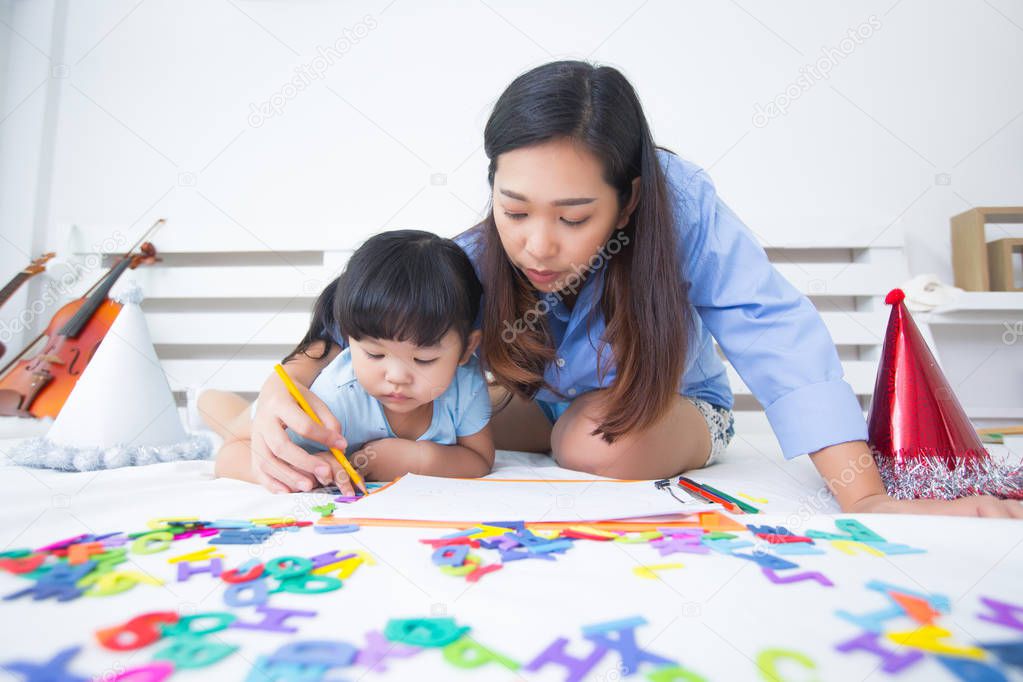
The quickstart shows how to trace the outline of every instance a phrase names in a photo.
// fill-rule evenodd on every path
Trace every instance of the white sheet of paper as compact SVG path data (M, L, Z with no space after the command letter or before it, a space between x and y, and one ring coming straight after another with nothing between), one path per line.
M653 516L722 509L719 505L693 501L676 486L677 499L666 491L657 489L653 481L623 482L604 480L569 482L555 480L535 482L503 481L499 479L456 479L407 474L388 488L338 510L335 515L366 518L443 521L527 521L580 522Z

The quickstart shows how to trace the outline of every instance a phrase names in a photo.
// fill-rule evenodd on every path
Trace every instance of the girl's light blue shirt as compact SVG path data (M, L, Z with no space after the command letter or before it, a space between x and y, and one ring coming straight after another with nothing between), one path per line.
M750 231L718 196L710 178L700 167L662 149L658 153L673 202L683 272L690 283L689 302L696 312L686 367L679 385L679 392L731 409L735 403L725 367L714 347L714 339L762 406L787 459L838 443L867 439L866 424L857 396L846 381L836 348L815 306L775 269ZM597 377L597 350L606 325L598 301L602 290L606 259L585 281L571 310L554 294L544 295L549 309L547 320L557 348L557 360L546 367L545 378L562 396L545 389L538 392L536 399L556 403L611 384L616 376L613 359L602 383ZM482 235L478 226L454 238L469 255L479 276Z
M368 393L356 379L352 365L350 348L345 348L318 375L309 389L327 405L341 425L343 434L348 444L347 452L355 452L371 441L396 437L385 416L382 404ZM466 364L458 366L451 384L434 402L432 420L428 428L417 440L449 445L457 443L457 437L473 435L485 427L491 417L491 405L485 380L477 358L473 356ZM306 439L289 429L290 440L312 453L325 451L324 445Z

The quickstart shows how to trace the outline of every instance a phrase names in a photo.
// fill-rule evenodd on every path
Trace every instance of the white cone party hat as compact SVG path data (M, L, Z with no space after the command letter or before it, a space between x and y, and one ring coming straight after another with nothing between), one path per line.
M167 378L156 355L143 312L136 301L125 302L45 437L26 441L10 455L16 464L66 470L90 470L186 459L208 458L212 443L202 436L190 435L184 430Z

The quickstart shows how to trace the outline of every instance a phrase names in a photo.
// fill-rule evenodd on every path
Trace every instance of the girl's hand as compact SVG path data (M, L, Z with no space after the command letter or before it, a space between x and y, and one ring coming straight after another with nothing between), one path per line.
M885 495L875 495L860 500L850 509L850 513L892 513L944 515L1023 519L1023 503L1015 500L1003 500L989 495L968 497L955 500L897 500Z
M304 386L297 383L298 388L323 423L317 424L303 412L278 376L274 374L265 383L260 393L252 425L251 442L253 475L256 481L273 492L294 492L311 490L319 484L328 485L333 479L330 465L292 442L285 431L288 427L307 439L342 449L348 445L341 433L340 424L322 401Z

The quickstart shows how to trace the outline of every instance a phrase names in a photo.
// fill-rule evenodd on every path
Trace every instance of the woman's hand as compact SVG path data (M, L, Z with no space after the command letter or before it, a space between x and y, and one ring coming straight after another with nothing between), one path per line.
M883 494L865 498L854 504L848 511L852 513L897 513L966 516L1023 519L1023 503L1015 500L1003 500L989 495L968 497L955 500L897 500Z
M864 441L852 441L827 447L811 455L811 459L845 513L890 513L947 515L1004 518L1023 518L1023 505L1019 501L1001 500L992 496L973 496L950 501L942 500L896 500L887 495L870 449Z
M330 451L315 454L315 456L328 466L330 470L329 476L332 481L338 488L341 495L350 496L355 496L356 492L353 484L349 476L343 467L336 459ZM348 462L352 462L351 457Z
M298 434L310 440L329 446L344 448L348 445L341 433L340 424L323 402L304 386L296 381L297 386L324 425L317 424L303 412L280 379L275 373L265 383L260 393L252 426L252 471L256 481L273 492L286 492L309 491L320 484L325 485L332 483L331 465L321 459L308 453L290 440L285 430L289 427Z

